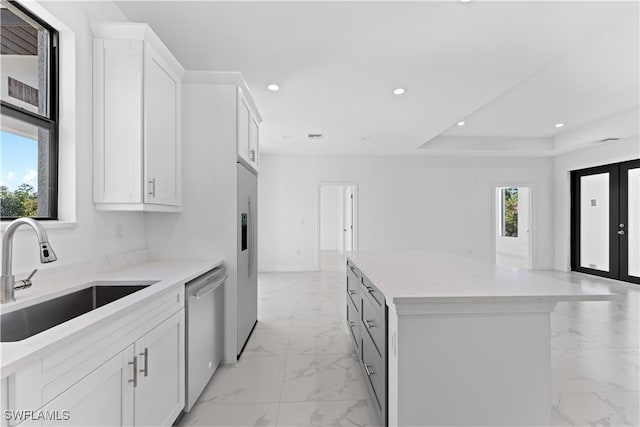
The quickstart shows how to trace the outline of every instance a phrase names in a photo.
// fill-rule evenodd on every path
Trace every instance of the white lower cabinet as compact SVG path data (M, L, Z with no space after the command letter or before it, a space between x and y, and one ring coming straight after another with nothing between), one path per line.
M134 426L134 384L128 381L133 377L131 362L134 354L134 346L131 345L70 388L43 408L42 411L46 417L55 418L50 420L43 420L36 425L48 426L92 426L96 425L111 426Z
M184 406L184 371L185 367L184 352L184 338L182 325L184 324L184 311L182 310L147 334L135 343L137 374L134 396L134 426L170 426L177 417Z
M6 411L2 425L17 426L171 426L185 406L185 334L184 283L149 302L141 305L138 309L89 334L78 341L47 355L16 373L3 379L3 410L14 411L31 411L32 415L7 418Z

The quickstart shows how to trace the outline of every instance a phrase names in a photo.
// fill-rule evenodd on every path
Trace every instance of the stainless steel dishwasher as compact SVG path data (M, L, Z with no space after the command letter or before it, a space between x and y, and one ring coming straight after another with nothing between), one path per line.
M224 289L223 284L227 277L224 266L219 266L188 282L185 289L186 301L186 376L186 387L185 412L189 412L211 378L222 358L223 350L223 295Z

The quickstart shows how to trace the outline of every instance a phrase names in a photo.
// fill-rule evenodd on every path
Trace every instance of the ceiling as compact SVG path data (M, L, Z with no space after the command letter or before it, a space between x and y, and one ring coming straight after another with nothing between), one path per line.
M440 148L450 140L480 136L500 138L500 146L509 151L509 138L527 141L529 148L549 152L549 140L557 134L639 106L639 2L591 1L523 1L497 2L478 0L467 3L454 0L419 2L322 2L129 1L115 2L131 21L148 23L187 70L241 71L264 118L261 133L262 152L313 154L376 154L415 155L428 153L431 140ZM320 141L308 141L307 133L323 133ZM269 82L281 86L277 93L265 89ZM406 87L405 95L392 95L393 88ZM556 122L567 123L563 129L554 128ZM454 125L463 119L467 123L463 128Z

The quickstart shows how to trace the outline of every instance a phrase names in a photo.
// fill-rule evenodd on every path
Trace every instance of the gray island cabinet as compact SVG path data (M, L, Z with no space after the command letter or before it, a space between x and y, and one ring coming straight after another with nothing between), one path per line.
M347 255L346 266L347 327L353 340L379 420L382 425L403 426L481 425L486 426L538 426L551 424L550 315L558 301L613 300L615 295L543 276L528 271L497 266L469 258L438 252L373 253L355 252Z

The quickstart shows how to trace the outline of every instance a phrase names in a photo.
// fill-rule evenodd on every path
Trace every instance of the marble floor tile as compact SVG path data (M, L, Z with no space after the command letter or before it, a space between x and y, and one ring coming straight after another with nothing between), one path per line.
M586 393L565 393L554 396L552 419L554 426L601 426L605 427L628 426L640 426L640 394L636 392L592 393Z
M349 400L347 401L325 401L281 403L279 409L277 425L282 427L297 426L357 426L361 427L378 426L379 424L371 401L367 400Z
M605 392L638 391L640 386L639 370L640 354L638 349L620 349L593 348L589 349L552 349L552 389L554 393L575 392Z
M357 359L354 355L299 356L289 355L286 362L285 375L280 401L289 402L335 400L345 400L368 399L368 392Z
M251 335L243 351L243 357L258 356L265 356L286 355L288 351L291 329L290 327L274 327L272 328L256 328Z
M319 328L293 328L291 331L291 338L288 353L290 355L307 355L330 354L354 354L353 345L349 336L345 334L344 330L336 325Z
M201 395L200 401L209 400L216 404L249 403L278 403L284 374L285 356L247 357L243 356L236 365L225 365L217 369L212 379Z
M279 403L263 404L251 404L217 405L211 401L203 401L196 404L189 413L185 414L179 426L186 427L197 426L208 427L239 426L246 427L250 426L259 427L268 427L275 426L278 410Z

